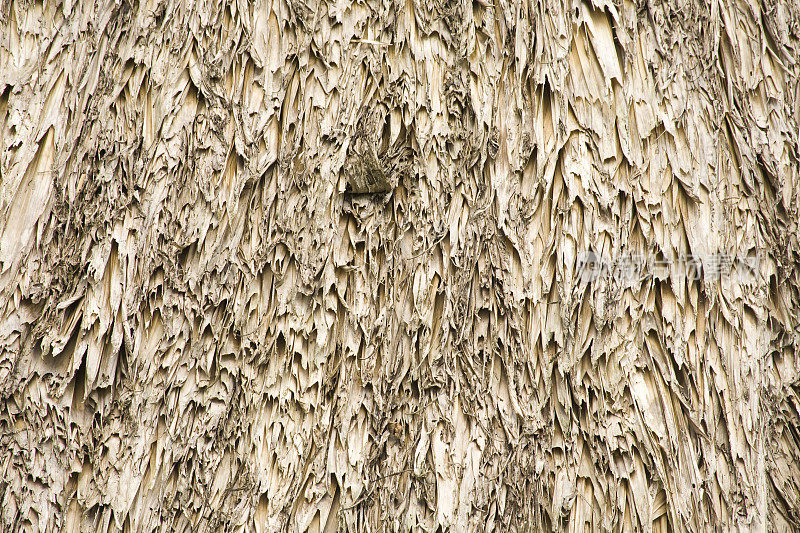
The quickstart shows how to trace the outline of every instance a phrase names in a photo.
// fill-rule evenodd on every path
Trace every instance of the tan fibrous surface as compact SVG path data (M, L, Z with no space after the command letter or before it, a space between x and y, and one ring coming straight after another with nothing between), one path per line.
M386 1L4 1L0 10L0 526L3 531L449 531L794 529L800 525L799 271L800 5L797 0ZM661 258L719 254L759 259L753 275L689 276L674 267L629 278L579 276L578 258L586 250L610 257L649 253ZM369 179L346 172L348 158L369 170Z

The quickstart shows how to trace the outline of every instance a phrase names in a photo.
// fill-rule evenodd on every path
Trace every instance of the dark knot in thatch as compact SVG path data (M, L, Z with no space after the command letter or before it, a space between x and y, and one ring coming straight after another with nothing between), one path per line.
M364 132L360 131L353 136L349 147L344 167L350 192L358 194L371 193L382 193L390 191L393 187L387 174L382 168L376 152L375 144Z

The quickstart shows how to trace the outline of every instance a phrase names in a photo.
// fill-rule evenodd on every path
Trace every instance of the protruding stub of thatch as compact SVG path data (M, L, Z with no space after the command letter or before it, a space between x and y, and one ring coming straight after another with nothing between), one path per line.
M382 168L377 156L374 144L363 133L358 132L352 140L347 155L344 168L347 179L349 191L356 194L369 194L389 192L393 187L388 175Z
M345 162L344 169L347 181L347 191L356 194L368 194L385 193L391 191L395 185L391 177L393 173L389 171L386 150L386 145L378 149L382 121L379 110L363 107L359 113L359 117L352 135Z

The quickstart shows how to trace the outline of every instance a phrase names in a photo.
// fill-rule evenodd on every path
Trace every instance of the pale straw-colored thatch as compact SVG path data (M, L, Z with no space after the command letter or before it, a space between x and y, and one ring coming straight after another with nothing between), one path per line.
M614 531L789 530L800 527L799 222L800 8L798 0L351 1L5 0L0 11L0 528L4 531ZM652 260L627 274L618 267L629 258Z

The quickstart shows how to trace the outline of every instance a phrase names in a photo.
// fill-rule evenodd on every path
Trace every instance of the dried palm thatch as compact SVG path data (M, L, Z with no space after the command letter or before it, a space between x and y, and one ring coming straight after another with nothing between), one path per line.
M43 531L450 531L774 529L800 528L800 244L798 238L800 75L800 5L797 0L351 1L5 1L0 18L0 529ZM586 277L586 256L596 265L645 254L661 265L624 276L616 268ZM684 258L733 258L691 273L680 267Z

